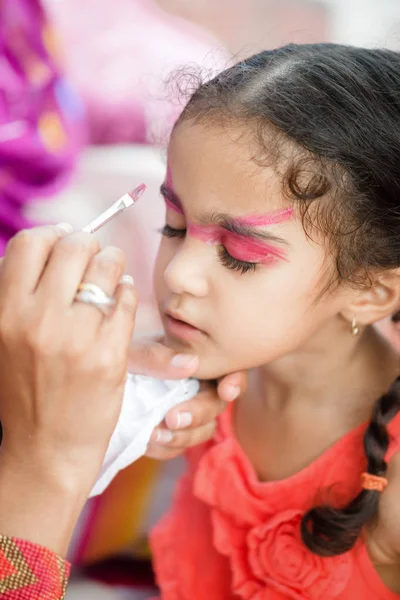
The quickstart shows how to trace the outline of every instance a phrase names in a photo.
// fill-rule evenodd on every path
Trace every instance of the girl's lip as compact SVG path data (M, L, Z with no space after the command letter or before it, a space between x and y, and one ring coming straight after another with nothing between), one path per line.
M177 338L181 339L185 341L192 341L200 338L206 335L205 332L194 326L182 320L172 316L171 314L165 313L165 324L167 332L173 336Z

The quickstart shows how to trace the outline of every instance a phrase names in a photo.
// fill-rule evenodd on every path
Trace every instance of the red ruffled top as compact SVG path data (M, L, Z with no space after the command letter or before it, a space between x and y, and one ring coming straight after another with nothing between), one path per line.
M287 479L269 482L260 482L251 464L235 438L232 423L232 410L228 409L220 418L218 432L213 440L188 452L189 469L179 484L172 509L154 529L151 538L156 573L163 600L355 600L399 600L400 596L389 590L380 579L371 562L362 539L346 554L330 558L320 557L309 551L301 541L299 526L303 514L316 503L328 500L339 505L346 503L360 492L360 476L367 466L362 444L366 425L360 426L340 439L309 466ZM387 459L400 449L400 415L388 426L392 437Z

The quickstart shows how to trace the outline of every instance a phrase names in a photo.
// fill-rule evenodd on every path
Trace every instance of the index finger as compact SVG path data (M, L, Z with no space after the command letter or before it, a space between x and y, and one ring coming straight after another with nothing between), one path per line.
M145 340L143 341L136 341L131 347L129 351L129 362L131 370L137 374L150 376L162 379L184 379L193 376L199 364L198 356L186 354L177 354L170 348L155 340Z
M72 232L72 227L67 224L60 224L55 226L38 227L21 231L14 236L7 245L4 257L2 261L0 273L0 284L3 290L2 297L6 289L9 300L11 294L30 294L34 291L51 252L60 237Z

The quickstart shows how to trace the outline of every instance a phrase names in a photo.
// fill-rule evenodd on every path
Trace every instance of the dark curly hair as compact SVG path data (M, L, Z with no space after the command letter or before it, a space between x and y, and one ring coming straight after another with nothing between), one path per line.
M253 159L260 162L272 159L282 178L285 194L300 207L306 231L317 228L326 235L335 251L337 271L335 279L358 285L366 284L374 270L399 268L400 261L400 54L389 50L365 49L333 44L313 44L309 45L292 45L258 54L238 63L196 88L178 121L229 123L242 122L253 129L261 153ZM308 548L319 555L332 556L348 551L355 543L363 527L376 513L380 492L364 490L345 507L319 506L312 509L303 517L302 536ZM387 393L377 400L364 440L369 473L380 476L385 475L387 466L385 456L389 441L387 425L400 409L400 377Z

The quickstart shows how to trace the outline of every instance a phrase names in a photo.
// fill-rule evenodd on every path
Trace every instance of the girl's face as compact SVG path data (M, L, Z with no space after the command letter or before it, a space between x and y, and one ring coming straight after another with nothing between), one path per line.
M199 378L213 378L237 370L263 365L285 355L301 350L319 351L318 341L332 333L332 323L345 330L345 324L339 314L348 297L346 290L340 286L316 300L334 265L334 257L321 245L307 237L296 214L296 204L290 204L283 198L281 182L272 168L258 167L253 159L258 149L238 130L225 130L182 123L176 128L170 143L168 155L168 173L162 190L166 203L166 225L157 258L155 273L155 287L157 299L166 334L166 342L177 351L197 354L200 359Z

